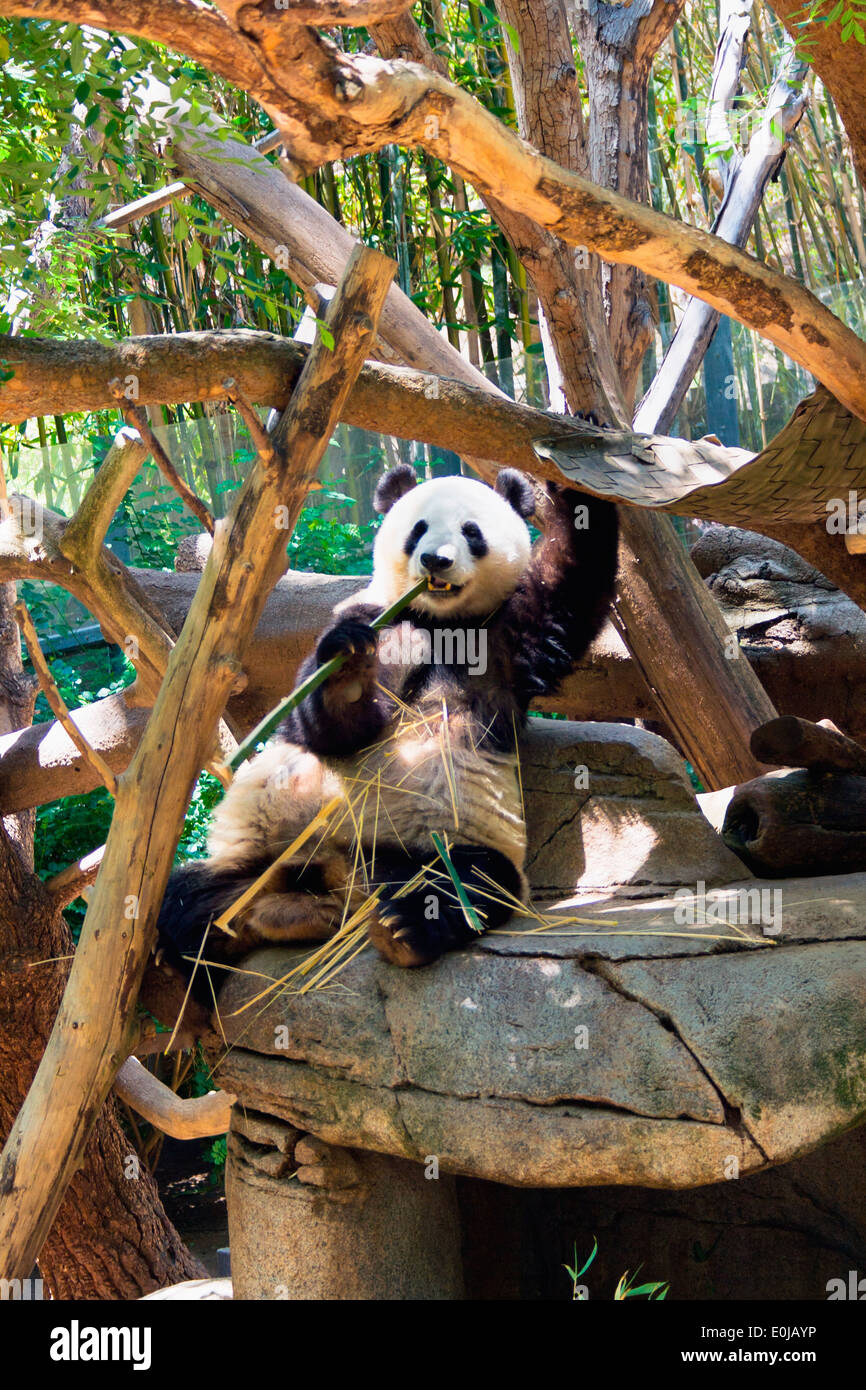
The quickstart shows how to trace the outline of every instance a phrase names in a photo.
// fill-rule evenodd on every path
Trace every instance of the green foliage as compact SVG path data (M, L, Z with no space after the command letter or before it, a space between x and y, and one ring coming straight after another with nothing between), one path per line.
M631 1275L628 1271L620 1277L613 1295L614 1301L623 1301L627 1299L645 1297L650 1301L662 1301L666 1298L670 1285L666 1282L649 1282L639 1285L634 1283L639 1271ZM587 1301L588 1293L580 1284L580 1280L593 1263L598 1252L598 1242L594 1236L592 1252L578 1271L577 1265L578 1259L576 1242L574 1248L574 1266L563 1266L572 1282L572 1301Z
M222 1181L227 1155L227 1138L219 1138L212 1141L205 1149L205 1155L212 1168L209 1178L209 1186L219 1186Z
M203 772L195 785L177 851L176 862L204 857L206 850L206 839L212 811L222 797L222 787L218 780L210 774Z
M324 574L369 573L371 568L371 548L378 520L361 525L351 520L341 521L328 514L335 508L345 510L357 507L355 499L326 486L317 496L322 499L321 503L308 505L302 513L288 548L290 560L293 568Z
M40 877L47 878L59 872L77 859L105 842L113 813L113 800L105 788L97 788L91 792L62 799L37 808L35 844L35 868ZM76 939L84 919L86 907L84 900L79 898L65 909L64 913Z
M866 44L866 9L861 5L852 5L841 0L826 14L820 13L825 0L817 0L802 11L805 27L809 22L824 24L828 26L841 23L841 39L844 44L852 38L861 45Z
M139 474L135 481L135 492L126 494L122 507L122 512L135 563L145 568L173 570L178 544L184 535L200 528L197 521L193 524L183 502L170 485L161 481L150 487L142 485L145 475ZM153 476L154 469L147 476Z

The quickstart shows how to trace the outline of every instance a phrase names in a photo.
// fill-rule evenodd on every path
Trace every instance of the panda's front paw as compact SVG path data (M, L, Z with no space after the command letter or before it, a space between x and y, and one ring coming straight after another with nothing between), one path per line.
M443 954L476 938L477 934L468 924L460 910L443 904L431 891L411 893L397 899L384 896L368 929L370 940L383 958L393 964L405 967L415 967L430 964ZM436 917L429 917L433 898L438 910Z
M345 619L326 631L319 640L316 651L317 664L321 665L335 657L340 656L347 658L347 664L365 664L371 661L377 650L378 636L375 630L367 624L354 619Z

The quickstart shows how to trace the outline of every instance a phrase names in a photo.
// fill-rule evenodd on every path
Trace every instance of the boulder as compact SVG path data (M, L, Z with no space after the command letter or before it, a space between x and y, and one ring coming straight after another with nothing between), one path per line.
M753 879L700 814L682 763L661 739L628 726L537 721L522 758L533 884L546 910L520 918L423 970L401 971L364 949L326 987L301 994L281 983L304 952L274 947L249 956L220 994L220 1083L239 1096L228 1160L235 1288L240 1297L358 1297L358 1278L378 1296L457 1298L461 1280L452 1175L526 1188L627 1186L674 1190L724 1182L803 1155L866 1117L866 874L782 881ZM423 1234L438 1256L408 1277L406 1252ZM382 1248L383 1212L390 1209L395 1252ZM351 1247L359 1264L350 1279L337 1273ZM302 1235L315 1261L292 1260Z

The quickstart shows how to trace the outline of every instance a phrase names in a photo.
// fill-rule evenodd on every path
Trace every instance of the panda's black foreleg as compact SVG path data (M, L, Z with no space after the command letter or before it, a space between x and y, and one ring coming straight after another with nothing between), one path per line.
M430 964L446 952L472 942L479 934L467 919L444 865L438 862L410 892L402 891L432 859L415 852L377 850L373 878L375 884L385 886L379 898L378 910L369 932L373 944L389 962L407 967ZM485 930L503 925L511 915L514 907L509 895L520 898L522 886L518 870L502 853L486 847L455 845L449 856L471 905Z

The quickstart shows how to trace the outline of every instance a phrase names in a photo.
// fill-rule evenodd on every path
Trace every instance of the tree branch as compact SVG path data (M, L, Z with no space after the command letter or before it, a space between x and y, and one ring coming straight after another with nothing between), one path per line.
M767 186L785 156L786 140L800 121L807 102L806 66L791 48L784 56L768 98L761 126L752 137L745 157L720 161L727 172L723 199L713 233L734 245L743 246L747 242ZM687 391L703 359L721 315L704 301L693 297L685 309L663 362L634 416L636 429L665 432L672 426ZM729 74L724 83L713 84L720 102L733 98L733 77ZM716 113L711 124L717 141L727 129L722 112ZM730 59L730 45L719 44L718 61ZM711 122L708 118L707 134L710 139Z
M140 1115L157 1129L177 1139L187 1140L225 1134L229 1129L232 1107L237 1098L231 1093L217 1089L201 1096L182 1098L162 1082L134 1056L129 1056L120 1068L114 1082L115 1093Z
M155 936L155 923L194 778L207 758L220 714L269 591L285 563L285 533L274 526L275 508L289 496L293 505L299 484L315 472L351 384L372 342L375 324L395 267L377 252L364 251L353 258L327 316L337 346L331 353L318 341L280 428L280 468L267 473L257 463L246 482L230 519L218 527L213 549L135 759L119 781L116 812L62 1004L37 1075L0 1158L0 1255L3 1277L27 1277L122 1059L132 1050L134 1023L133 1007Z
M584 246L607 260L632 266L695 295L759 332L821 380L851 410L866 420L866 345L803 287L708 233L686 226L565 170L528 147L466 92L427 69L342 52L311 29L286 24L265 0L220 0L228 22L216 21L213 10L189 0L112 0L110 26L155 39L198 59L261 102L279 127L299 166L310 167L395 143L423 146L473 182L482 193L527 216L571 245ZM106 26L105 7L85 0L0 0L0 15L27 15Z
M92 884L98 875L105 849L103 844L78 859L56 874L44 881L44 887L59 908L65 907L79 897L84 889Z
M42 690L52 711L79 751L94 768L99 778L112 796L116 796L117 784L114 774L98 753L91 747L78 728L60 694L44 656L29 612L23 601L18 601L15 606L15 617L27 647L28 652Z
M135 430L123 429L118 432L103 462L98 469L77 510L58 538L59 549L65 557L82 570L95 567L111 522L141 466L147 457L148 451L139 434Z
M115 642L129 652L147 692L154 698L171 653L173 638L134 578L111 552L101 545L92 564L85 570L63 553L63 541L70 522L38 503L18 497L5 521L0 526L0 574L9 579L41 579L60 585L75 596L96 618L108 640Z
M127 422L137 430L160 471L192 514L196 516L210 535L214 534L214 520L209 510L180 476L149 424L143 410L125 400L120 380L107 383L115 400L119 404Z

